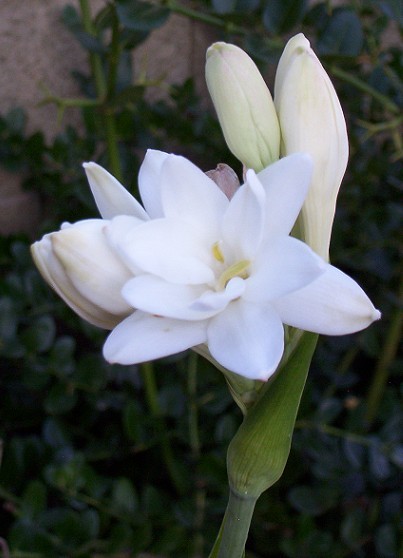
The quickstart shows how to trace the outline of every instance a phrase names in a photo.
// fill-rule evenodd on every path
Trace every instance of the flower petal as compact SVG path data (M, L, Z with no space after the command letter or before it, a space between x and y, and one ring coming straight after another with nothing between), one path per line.
M135 364L177 353L199 344L205 342L207 321L190 322L154 316L137 311L119 324L111 333L104 344L103 353L106 360L112 363L127 364Z
M226 244L231 247L232 251L236 255L238 259L249 259L254 257L262 239L265 214L265 192L258 178L253 170L247 170L247 182L238 189L231 200L227 210L224 215L222 227L222 232L223 238Z
M90 303L74 286L67 275L63 267L55 255L52 248L51 238L53 233L44 236L41 241L35 242L31 247L31 253L35 263L39 270L42 276L47 282L72 310L83 319L96 326L105 329L112 329L122 320L123 316L110 313L96 305Z
M306 286L314 280L325 271L327 264L306 245L293 237L281 236L272 239L263 246L251 265L250 276L246 282L247 286L244 298L250 301L257 302L271 301L286 294Z
M242 295L245 289L245 281L239 277L233 277L227 284L223 290L217 291L210 290L206 291L196 300L192 303L191 308L201 312L199 313L205 312L206 316L210 317L223 310L229 303Z
M356 332L366 327L381 317L380 313L372 304L368 297L355 281L338 269L328 264L324 273L307 286L302 289L293 292L273 302L273 306L279 313L283 322L289 325L305 330L328 335L342 335Z
M211 319L207 332L207 341L211 355L223 366L232 371L250 379L267 380L275 371L281 359L284 348L284 330L278 314L268 305L253 304L239 300L233 302L221 313Z
M312 161L309 155L302 153L296 153L283 158L269 166L257 175L265 190L266 194L266 238L270 236L285 235L289 234L297 218L307 194L312 174Z
M121 295L121 289L126 281L131 277L130 272L111 248L103 232L107 222L101 219L92 219L78 222L73 225L65 226L60 232L51 234L51 241L54 254L62 265L69 279L80 294L91 303L100 307L112 314L120 314L127 315L131 309Z
M164 162L169 155L164 152L156 150L148 149L139 171L138 182L140 195L147 212L152 219L164 216L161 202L161 169Z
M133 278L126 283L122 291L122 295L129 304L133 307L148 313L161 316L179 319L198 320L208 317L204 315L199 311L192 310L188 307L205 291L205 286L187 285L178 284L169 282L159 277L147 274Z
M101 216L105 219L111 219L118 215L132 215L144 221L149 219L145 210L139 203L120 183L120 182L101 166L93 162L83 164L92 193Z
M197 284L208 283L214 279L214 273L210 267L213 257L210 247L200 235L188 224L178 220L166 219L156 219L127 230L120 239L116 233L116 249L123 260L130 269L140 269L144 272L156 275L174 283L183 284ZM113 231L115 220L108 226ZM121 218L116 224L119 226Z
M131 237L132 232L135 228L144 223L143 221L130 216L121 215L121 216L116 217L107 223L104 230L104 233L109 243L133 274L137 274L142 271L130 258L127 258L125 246Z
M223 214L229 203L228 199L218 186L197 167L184 157L169 155L164 162L161 175L161 194L163 210L166 217L184 220L189 223L195 228L202 230L204 234L208 232L212 242L217 240L218 230Z
M202 320L210 318L222 310L232 300L239 297L244 290L243 279L235 278L228 282L225 290L219 292L207 290L205 286L193 285L182 285L168 282L158 277L150 275L141 275L128 281L123 288L122 295L129 305L135 308L151 314L183 320Z

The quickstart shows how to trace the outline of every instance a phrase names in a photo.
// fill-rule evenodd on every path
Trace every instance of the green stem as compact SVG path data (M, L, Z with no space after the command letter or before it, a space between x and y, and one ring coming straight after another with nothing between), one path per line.
M368 94L381 103L387 109L394 113L399 114L400 110L398 106L386 96L381 93L360 79L343 70L337 66L332 65L330 68L330 72L334 75L346 82L349 83L358 89Z
M189 406L189 438L192 456L195 461L200 457L200 444L198 424L198 408L196 399L197 391L197 363L198 355L192 351L189 357L189 365L187 375L188 388Z
M122 172L118 148L115 117L113 111L109 109L105 104L109 92L109 95L113 94L116 81L116 76L114 66L118 64L115 59L111 69L109 79L106 79L101 57L96 53L90 53L90 63L97 93L97 97L104 104L101 108L101 113L104 123L105 137L110 169L112 173L118 180L122 181ZM80 6L84 30L91 35L96 36L96 30L94 27L91 16L91 10L89 0L80 0ZM116 44L116 36L114 40Z
M209 558L242 558L244 555L246 542L257 498L253 497L245 497L236 493L231 490L227 507L220 532Z
M98 96L101 99L105 99L107 91L106 82L102 65L102 60L98 54L91 52L89 55L90 62ZM93 36L96 36L96 31L93 25L89 0L79 0L84 31Z
M158 429L161 434L161 448L163 459L172 482L179 494L184 494L186 490L186 484L182 475L177 467L167 433L166 425L162 415L158 400L158 393L153 366L149 361L141 365L142 377L143 377L145 393L147 402L151 415L155 419Z
M204 13L198 10L193 9L179 3L175 0L167 0L166 5L170 11L187 17L191 19L205 23L217 27L223 28L225 32L244 36L250 34L251 30L245 27L240 26L232 22L225 19L208 13ZM278 49L283 46L283 42L279 39L271 39L265 36L265 41L266 45L274 49Z
M398 350L401 336L403 312L397 307L392 317L389 327L385 343L376 367L373 379L367 395L367 402L365 418L366 426L368 429L376 418L380 403L383 397L389 374L390 366L394 360Z

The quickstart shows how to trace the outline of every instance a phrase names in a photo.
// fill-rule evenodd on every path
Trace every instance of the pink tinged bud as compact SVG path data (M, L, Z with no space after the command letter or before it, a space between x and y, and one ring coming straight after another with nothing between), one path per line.
M223 163L219 163L215 169L206 172L205 174L211 179L215 182L222 192L226 195L228 199L231 199L240 185L240 182L237 175L233 169L228 165Z
M31 248L31 252L36 265L43 277L64 301L81 317L94 325L107 329L112 329L133 310L124 300L120 293L124 284L132 275L109 246L105 236L104 231L107 221L95 219L78 222L72 225L64 225L61 230L46 235L39 241L34 243Z
M304 241L324 259L328 259L329 247L338 191L346 168L348 157L348 139L344 115L335 90L326 72L303 34L299 34L289 40L280 59L276 75L274 99L280 124L282 140L281 149L282 156L297 152L305 152L312 156L314 164L313 178L302 211L302 220Z
M227 144L232 153L248 168L252 168L257 172L279 159L280 132L276 112L270 92L254 62L243 50L234 45L219 42L214 44L207 50L206 61L206 81Z

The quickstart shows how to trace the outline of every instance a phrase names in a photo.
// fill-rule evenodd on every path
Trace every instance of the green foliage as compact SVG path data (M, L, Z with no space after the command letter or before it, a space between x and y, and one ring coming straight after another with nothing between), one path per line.
M56 229L62 221L72 221L97 215L80 166L81 161L95 159L119 176L134 194L140 153L149 147L184 153L207 170L222 160L241 170L226 149L215 117L202 108L191 81L168 89L167 100L150 103L145 95L149 84L145 80L134 83L130 52L174 12L215 25L218 38L242 45L265 71L273 69L287 37L302 30L309 38L335 82L348 122L351 152L348 170L341 190L331 249L332 261L359 281L383 313L383 320L359 335L321 340L312 365L300 411L290 457L284 475L258 502L248 544L247 558L332 558L397 558L400 554L399 523L401 499L398 475L403 463L400 369L397 349L401 324L399 250L399 158L402 154L399 106L402 102L401 55L397 46L383 46L391 25L402 25L397 2L390 0L347 2L336 9L328 2L233 0L198 1L192 10L179 3L120 0L109 2L92 18L68 5L63 12L63 20L90 57L88 75L77 74L83 97L71 100L49 95L46 101L56 103L62 113L74 105L82 108L84 131L68 127L50 144L41 133L25 134L25 113L18 108L0 117L0 164L9 171L23 173L26 187L41 193L46 211L41 233ZM153 368L112 366L103 361L100 348L106 334L80 321L46 286L32 264L27 238L0 238L0 436L3 441L3 458L0 470L0 537L8 541L11 558L133 558L144 553L181 558L208 555L227 501L226 449L241 420L220 374L205 362L188 353L161 360Z

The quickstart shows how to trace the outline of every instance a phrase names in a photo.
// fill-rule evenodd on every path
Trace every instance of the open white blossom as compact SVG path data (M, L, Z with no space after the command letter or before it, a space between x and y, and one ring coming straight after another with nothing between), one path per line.
M104 345L104 355L110 362L133 364L169 355L203 344L219 365L248 378L265 380L276 370L284 350L284 324L319 333L339 335L359 331L381 316L359 286L350 278L318 256L310 247L289 235L305 199L312 172L310 156L297 153L284 158L257 174L252 170L247 171L245 185L238 187L230 200L215 182L185 158L149 150L139 172L139 186L144 208L106 171L94 163L84 165L102 218L64 225L60 231L47 235L31 247L34 259L43 276L62 298L82 317L98 326L113 329Z
M141 168L139 182L142 199L149 219L141 221L137 216L119 215L106 222L105 233L108 243L133 275L122 288L122 297L135 311L116 326L105 343L104 354L107 360L123 364L132 364L176 353L199 344L206 344L211 355L222 366L247 378L265 380L276 370L284 350L284 324L324 334L347 334L364 328L381 316L360 287L350 278L323 260L305 244L289 235L303 204L311 178L312 164L308 155L294 154L275 163L257 174L252 170L247 171L246 180L230 201L214 182L185 158L149 150Z

